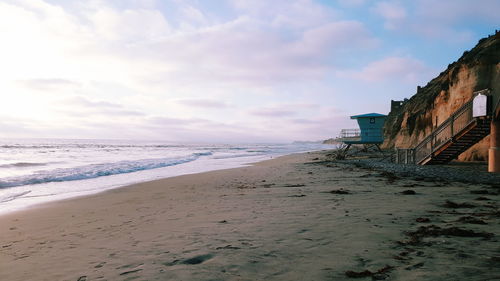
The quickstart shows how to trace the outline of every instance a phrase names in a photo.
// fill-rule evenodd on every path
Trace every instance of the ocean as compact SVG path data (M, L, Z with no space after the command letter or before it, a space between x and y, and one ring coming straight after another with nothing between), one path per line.
M26 139L0 140L0 214L18 210L42 203L96 193L140 182L181 175L221 169L240 167L252 163L294 153L328 149L332 146L315 143L262 144L180 144L165 142L110 140Z

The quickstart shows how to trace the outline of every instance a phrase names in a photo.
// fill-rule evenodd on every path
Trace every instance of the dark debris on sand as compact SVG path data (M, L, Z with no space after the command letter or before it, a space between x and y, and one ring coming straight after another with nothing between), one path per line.
M325 193L338 194L351 194L351 192L350 191L346 189L340 188L341 189L332 190Z
M444 205L443 203L443 207L448 208L454 208L452 209L459 208L472 208L476 207L475 205L467 203L458 203L448 200L447 199Z
M416 192L413 190L407 190L400 192L402 195L416 195Z
M292 195L286 197L298 198L307 196L304 194L295 194L297 195Z
M410 232L406 232L406 235L410 237L413 241L421 241L422 238L427 237L447 236L466 237L477 237L490 238L494 236L494 233L480 232L476 232L472 230L465 229L457 227L442 228L438 226L434 225L427 226L423 226L419 227L416 231Z
M386 178L388 183L394 183L395 181L400 179L401 178L394 173L385 171L382 171L380 175L381 177L385 177Z
M200 264L214 257L213 256L212 254L206 254L204 255L200 255L190 258L182 260L177 259L171 262L163 263L163 265L168 266L172 266L180 264L191 265L195 265Z
M235 250L240 249L242 248L230 245L227 245L223 247L217 247L216 250L225 250L229 249L230 250Z
M489 173L486 171L480 171L473 169L469 170L451 165L434 165L430 166L410 165L406 165L393 163L387 158L382 158L353 159L349 159L335 162L340 164L353 165L357 167L373 171L373 170L381 172L381 176L384 176L388 178L389 184L400 178L409 178L418 181L434 182L435 184L452 182L475 183L489 184L492 189L497 189L494 193L498 194L500 189L500 174L493 173Z
M457 221L459 222L471 224L479 224L484 225L488 224L484 221L471 216L463 216L465 217L460 217Z
M395 268L394 267L389 265L386 265L386 266L374 272L367 270L362 271L358 272L350 270L345 272L345 275L350 278L359 278L372 277L372 279L377 280L382 280L387 278L387 273L388 273Z
M483 240L490 240L495 234L474 229L465 228L466 224L473 225L482 225L491 220L490 224L493 224L493 220L500 218L500 212L496 198L500 193L500 175L476 169L469 169L463 165L456 164L425 166L396 164L387 159L374 158L361 158L341 160L331 160L320 165L334 165L344 170L349 170L350 167L362 169L367 173L361 177L375 177L384 178L388 185L395 183L397 188L408 188L408 190L396 190L396 194L407 195L419 194L412 188L417 187L444 187L456 182L482 184L482 186L464 192L478 195L475 201L465 202L456 202L453 197L439 204L440 207L448 208L437 211L426 211L433 214L432 220L427 217L412 218L418 223L422 223L415 229L410 229L404 232L405 241L395 241L406 250L393 258L403 265L402 269L413 270L424 266L423 260L419 260L414 263L410 263L414 255L418 257L426 257L422 247L439 246L435 237L447 237L447 240L458 239L462 240L461 237L480 238L473 240L478 243ZM345 275L350 278L370 278L376 280L390 278L385 274L379 274L366 269L360 271L346 271ZM495 255L490 262L496 265L500 263L500 256ZM437 225L442 219L440 214L445 214L447 219L442 221L445 225ZM333 190L331 194L348 194ZM451 221L447 218L451 216L456 216ZM484 205L485 202L494 202ZM409 256L410 252L415 254Z
M284 187L303 187L306 185L304 184L285 184Z
M408 231L404 233L409 237L409 240L403 241L397 241L398 244L404 246L418 246L416 245L430 246L432 243L426 243L421 240L426 237L450 236L459 237L481 237L487 239L491 238L495 235L493 233L483 232L474 232L476 231L455 227L442 228L433 224L428 226L423 226L419 227L416 231Z
M474 190L470 191L471 194L486 195L498 195L498 193L496 192L489 191L485 189L480 189L482 190Z

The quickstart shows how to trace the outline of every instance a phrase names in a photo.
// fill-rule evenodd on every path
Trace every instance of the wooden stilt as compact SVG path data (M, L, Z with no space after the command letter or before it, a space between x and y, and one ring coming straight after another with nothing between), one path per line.
M490 137L490 147L488 153L488 171L495 173L500 173L500 107L495 113L493 117L491 122Z

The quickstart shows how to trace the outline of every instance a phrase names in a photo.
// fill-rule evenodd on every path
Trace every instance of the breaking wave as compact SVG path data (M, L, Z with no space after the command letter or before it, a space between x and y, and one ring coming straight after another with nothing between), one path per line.
M177 165L194 161L203 156L210 156L213 152L203 152L199 153L194 153L185 157L150 159L137 160L131 161L122 161L111 163L107 163L95 164L71 168L63 168L51 170L42 170L30 175L6 178L0 179L0 188L4 188L53 182L59 182L81 180L107 176L134 172L159 168ZM15 163L18 164L31 164L29 163Z

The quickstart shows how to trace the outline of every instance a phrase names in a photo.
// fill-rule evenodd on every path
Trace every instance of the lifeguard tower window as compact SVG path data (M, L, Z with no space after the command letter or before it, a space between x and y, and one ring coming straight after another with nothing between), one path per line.
M375 118L370 118L370 123L373 124L375 123Z

